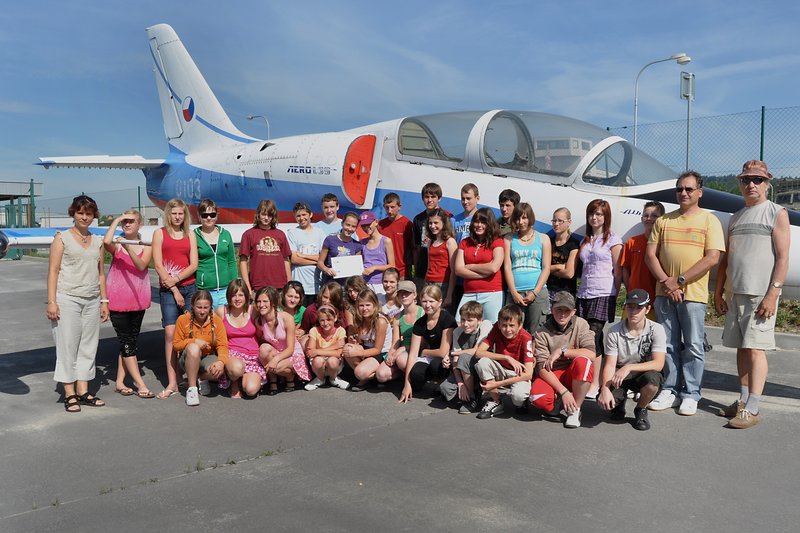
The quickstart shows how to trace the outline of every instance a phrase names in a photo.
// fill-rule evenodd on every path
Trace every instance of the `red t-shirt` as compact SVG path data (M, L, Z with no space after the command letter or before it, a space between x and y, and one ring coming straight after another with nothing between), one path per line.
M394 221L385 218L379 221L378 226L380 233L392 240L392 245L395 261L395 265L399 272L401 281L405 277L406 271L406 254L410 249L410 245L413 233L413 225L412 221L403 215L399 215Z
M261 229L256 226L245 231L241 238L239 256L249 258L249 275L251 287L254 291L266 286L282 289L288 281L286 271L285 262L291 255L291 250L284 232L279 229Z
M171 275L176 275L189 266L190 260L191 242L188 236L178 239L174 239L165 228L161 228L162 234L162 263L166 271ZM177 286L185 286L195 283L195 275L194 273L179 282Z
M535 363L535 359L533 349L533 342L531 334L526 330L520 329L518 335L513 339L507 339L500 330L498 324L495 324L487 337L481 342L488 346L490 351L496 353L510 356L523 364L530 363ZM507 361L503 360L498 362L505 368L512 370L512 366Z
M444 283L449 281L451 269L449 253L446 241L438 245L431 244L428 250L428 269L425 278L426 282Z
M459 249L463 250L464 254L464 261L465 265L476 264L486 264L491 262L493 258L493 249L498 248L503 249L503 238L498 238L488 247L484 245L475 246L472 238L468 237L459 242ZM503 287L502 274L502 266L498 271L488 277L479 279L464 279L464 293L478 293L502 291Z

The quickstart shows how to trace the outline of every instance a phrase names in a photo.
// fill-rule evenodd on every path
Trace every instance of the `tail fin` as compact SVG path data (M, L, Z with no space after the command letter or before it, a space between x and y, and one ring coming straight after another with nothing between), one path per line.
M146 29L154 65L154 70L164 122L165 133L169 143L182 152L187 154L198 150L219 149L251 142L258 140L244 134L236 128L230 120L172 27L166 24L159 24Z

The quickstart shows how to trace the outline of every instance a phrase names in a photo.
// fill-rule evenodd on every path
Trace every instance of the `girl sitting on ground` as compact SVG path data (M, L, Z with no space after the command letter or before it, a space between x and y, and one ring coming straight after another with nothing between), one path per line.
M375 377L376 372L392 345L392 334L388 318L380 312L380 304L375 293L369 289L363 289L357 297L357 307L358 313L355 319L354 330L343 350L343 354L347 362L354 371L355 376L359 381L350 389L356 393L364 390L369 380Z
M380 365L376 372L376 378L379 383L385 383L403 376L406 368L408 353L412 338L412 331L415 323L423 314L423 310L417 303L416 287L412 280L404 280L399 283L396 298L403 304L402 312L391 319L392 327L392 336L394 342L385 359Z
M296 281L289 281L283 288L281 292L281 299L282 301L281 310L286 312L293 316L296 328L296 334L299 338L306 333L299 326L306 308L302 304L305 294L304 288L300 282Z
M405 374L405 383L399 402L404 403L411 399L412 393L421 391L427 381L433 378L443 378L446 371L450 366L450 353L453 331L457 325L455 320L449 312L442 308L442 291L437 285L427 285L421 292L421 304L425 314L414 324L412 337Z
M243 279L235 279L229 285L226 292L227 306L218 307L215 312L222 320L227 334L229 347L229 357L226 365L227 379L220 379L219 386L222 390L230 387L230 396L237 399L242 397L242 389L247 396L252 397L256 396L267 378L264 368L259 359L259 344L256 336L257 330L252 318L249 293Z
M286 392L295 391L295 376L308 382L311 378L300 342L296 340L294 320L292 316L278 308L280 297L279 292L271 286L260 288L256 294L256 304L257 314L255 322L263 342L260 347L259 358L265 369L269 383L267 394L271 396L277 394L278 388L278 376L286 380Z
M382 284L384 289L385 302L380 310L389 318L392 319L402 311L402 304L397 297L397 288L399 281L399 271L393 267L389 267L383 274Z
M317 295L316 301L307 307L301 320L300 329L308 333L317 323L317 318L318 308L325 304L329 305L335 309L337 313L337 319L336 326L342 326L346 331L350 324L347 320L342 288L338 282L333 281L323 285ZM307 341L307 335L300 340L305 348Z
M306 351L315 378L305 386L306 390L311 391L316 389L329 380L332 385L344 390L349 387L349 383L338 376L344 365L342 352L345 345L346 335L344 328L337 326L338 314L335 308L327 304L324 304L317 309L317 325L311 328Z

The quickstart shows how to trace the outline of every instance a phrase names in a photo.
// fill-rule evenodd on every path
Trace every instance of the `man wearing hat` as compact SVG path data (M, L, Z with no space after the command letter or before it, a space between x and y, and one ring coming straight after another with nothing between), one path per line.
M578 428L581 424L581 406L591 385L595 360L595 343L594 334L585 319L575 316L575 299L569 292L563 291L555 294L551 305L552 314L534 335L534 354L536 358L535 377L531 387L530 400L532 406L551 415L558 414L562 407L567 416L565 423L565 428Z
M790 224L786 209L768 200L766 194L772 177L764 161L752 160L745 163L737 179L746 206L733 215L729 222L727 238L727 252L720 263L716 282L715 306L718 313L726 315L723 337L723 345L737 349L737 366L741 389L740 398L729 406L719 410L719 415L730 418L729 427L743 429L751 427L759 422L759 403L767 377L768 365L765 350L775 350L774 328L779 297L788 268L790 241Z
M650 320L646 316L651 307L649 293L643 289L635 289L628 293L625 302L627 318L611 327L606 335L605 344L605 359L597 402L605 410L610 410L612 420L625 420L626 391L631 390L640 394L634 413L633 428L643 431L650 428L646 407L659 391L663 378L661 371L665 363L666 351L666 336L663 326Z
M679 405L678 414L687 416L696 414L698 401L701 397L701 387L704 368L704 320L709 297L708 283L710 270L718 263L720 255L725 249L724 233L719 219L711 213L699 207L699 201L703 194L702 179L698 172L688 171L678 177L675 195L680 208L657 219L648 241L645 261L657 282L656 289L655 308L659 323L663 325L667 340L667 354L663 389L648 407L652 410L665 410Z

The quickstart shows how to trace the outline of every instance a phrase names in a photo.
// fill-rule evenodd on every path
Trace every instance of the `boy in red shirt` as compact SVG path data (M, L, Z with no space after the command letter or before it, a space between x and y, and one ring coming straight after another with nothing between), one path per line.
M413 222L399 212L402 205L398 194L392 192L385 195L383 200L383 204L387 217L379 221L378 227L381 234L391 239L394 253L395 266L399 272L400 279L409 279L410 269L407 269L411 248L411 243L413 235Z
M644 227L644 232L627 240L620 256L620 264L622 268L623 282L628 293L636 289L643 289L648 292L651 302L655 300L655 279L645 263L644 258L648 239L656 220L665 213L665 208L660 202L650 201L645 204L641 220Z
M498 315L498 319L487 337L480 343L475 355L479 359L475 367L475 372L481 382L481 388L489 394L490 398L477 416L478 419L487 419L503 413L504 409L500 396L502 391L510 393L512 402L520 412L524 407L524 403L529 395L534 368L533 340L531 334L522 328L524 316L521 309L514 304L503 307Z

